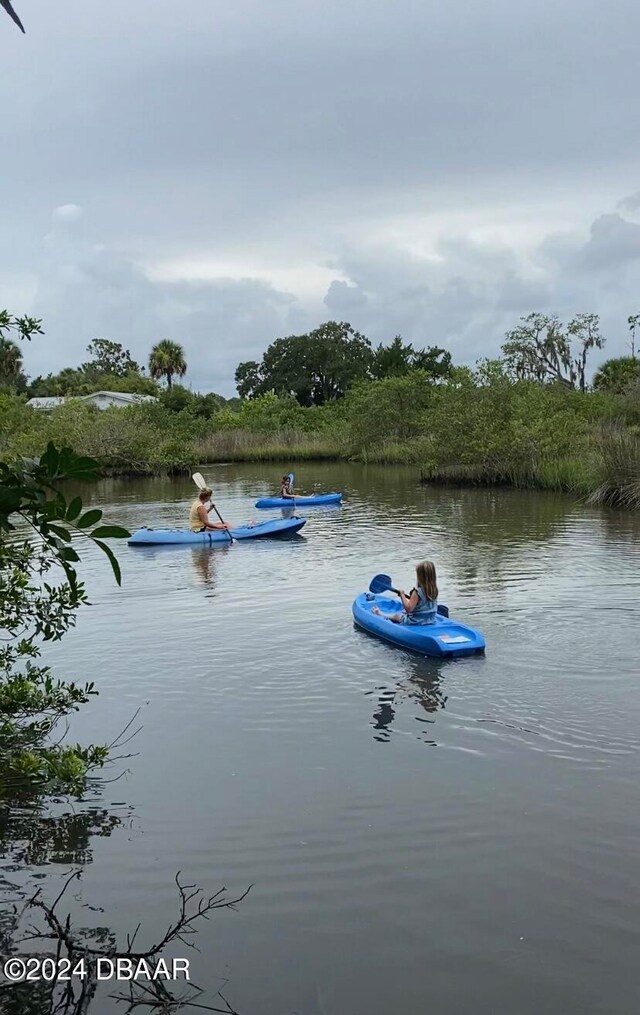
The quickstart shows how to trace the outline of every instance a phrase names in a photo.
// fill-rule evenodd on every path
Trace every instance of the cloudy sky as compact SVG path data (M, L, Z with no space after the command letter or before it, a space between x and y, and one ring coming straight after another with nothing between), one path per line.
M640 312L640 4L635 0L483 0L322 0L107 0L13 0L28 32L24 37L1 10L0 307L43 316L46 335L25 352L30 373L43 373L80 361L94 336L119 340L144 362L152 342L167 336L185 345L193 388L234 394L233 373L239 360L258 357L273 338L310 329L330 318L347 320L377 343L400 333L415 345L444 344L460 363L497 352L505 330L530 311L599 313L608 342L603 356L625 353L628 314Z

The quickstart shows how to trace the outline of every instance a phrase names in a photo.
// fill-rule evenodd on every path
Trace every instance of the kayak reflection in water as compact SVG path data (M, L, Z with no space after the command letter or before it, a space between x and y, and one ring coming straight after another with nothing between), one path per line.
M385 617L392 622L402 624L423 625L432 624L436 622L438 592L435 565L430 561L423 561L416 566L416 586L408 596L403 590L399 594L405 611L392 614L383 613L378 607L373 607L372 612Z
M290 475L285 475L281 478L280 485L280 492L279 496L284 499L294 499L292 483Z
M201 490L197 499L192 503L189 514L189 527L191 532L199 532L211 530L228 530L233 527L231 523L221 521L213 523L209 519L209 513L216 507L212 501L208 509L205 506L206 502L212 497L212 489L206 488Z

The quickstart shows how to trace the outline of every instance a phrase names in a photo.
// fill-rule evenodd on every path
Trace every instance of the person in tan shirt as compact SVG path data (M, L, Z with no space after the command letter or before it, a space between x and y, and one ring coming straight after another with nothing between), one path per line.
M229 523L220 521L218 522L211 522L208 517L210 512L215 506L212 501L208 509L205 505L212 495L212 490L208 488L201 490L197 499L192 503L189 514L189 527L192 532L199 532L211 530L230 530L233 526Z

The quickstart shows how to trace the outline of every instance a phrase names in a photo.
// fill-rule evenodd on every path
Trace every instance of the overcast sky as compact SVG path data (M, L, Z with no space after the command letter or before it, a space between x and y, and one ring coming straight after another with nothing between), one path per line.
M310 329L331 318L347 320L377 343L400 333L415 345L444 344L459 363L497 353L505 331L529 311L600 313L608 344L602 356L625 354L628 314L640 312L640 5L637 0L483 0L322 0L101 0L13 0L27 31L25 37L1 10L0 307L43 316L46 335L24 352L32 375L78 363L95 336L121 341L143 363L153 342L168 336L185 346L193 388L234 394L233 372L240 359L258 358L273 338Z

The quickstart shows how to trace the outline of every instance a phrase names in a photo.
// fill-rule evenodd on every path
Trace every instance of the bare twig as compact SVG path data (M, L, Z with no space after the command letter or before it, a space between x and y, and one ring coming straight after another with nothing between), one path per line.
M87 964L88 978L79 982L52 984L45 1009L49 1015L86 1015L97 988L97 960L102 957L115 961L126 959L136 964L143 961L150 964L161 957L163 950L176 940L190 947L195 947L188 937L196 933L196 921L208 918L212 910L235 909L251 889L251 885L239 896L230 898L224 886L207 898L196 885L181 883L179 871L175 878L180 898L179 914L160 940L146 950L134 951L133 947L140 930L140 925L127 937L126 950L119 950L115 938L109 935L108 942L101 947L89 945L86 932L75 932L68 914L63 921L56 911L70 885L80 878L80 871L72 871L66 878L62 888L51 905L44 901L39 888L25 904L21 914L16 910L17 917L33 910L42 913L45 925L44 929L30 924L20 941L56 941L55 952L57 960L65 953L73 966L82 958ZM142 1008L165 1015L188 1007L226 1015L238 1015L219 990L216 995L225 1007L204 1004L200 999L203 992L197 985L189 983L180 995L158 978L145 982L135 979L130 981L127 994L109 995L116 1001L127 1005L126 1012L133 1012Z

